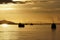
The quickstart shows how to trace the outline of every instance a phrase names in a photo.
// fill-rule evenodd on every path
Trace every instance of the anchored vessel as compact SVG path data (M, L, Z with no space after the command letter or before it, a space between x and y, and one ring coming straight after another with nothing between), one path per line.
M3 21L0 21L0 24L4 24L13 25L18 25L18 27L24 28L26 24L27 25L50 25L51 24L51 29L56 29L56 24L60 24L60 23L15 23L10 21L5 20L1 20Z

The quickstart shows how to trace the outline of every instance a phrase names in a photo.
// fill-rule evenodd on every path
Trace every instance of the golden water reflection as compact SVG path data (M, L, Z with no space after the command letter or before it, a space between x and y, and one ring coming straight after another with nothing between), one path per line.
M39 26L38 25L34 25L35 26L27 25L27 26L25 26L25 28L18 28L18 26L17 25L10 25L8 27L2 27L0 26L0 40L38 40L39 39L39 40L41 39L43 40L48 37L45 37L47 34L46 33L48 33L48 35L49 35L48 38L49 38L49 36L51 36L51 35L49 35L51 33L51 30L50 27L45 27L41 25ZM42 36L42 37L41 36ZM50 38L51 38L51 37ZM44 39L43 38L44 38Z
M58 29L56 31L52 31L50 27L51 26L46 25L42 25L38 26L39 25L34 26L30 26L30 25L25 26L25 28L19 28L15 25L14 27L12 26L5 28L0 27L0 40L53 40L53 39L57 40L58 39L59 40L60 38L59 39L60 35L59 36L60 32L57 31ZM59 28L59 27L58 26L58 28ZM15 28L15 29L14 30L14 28Z

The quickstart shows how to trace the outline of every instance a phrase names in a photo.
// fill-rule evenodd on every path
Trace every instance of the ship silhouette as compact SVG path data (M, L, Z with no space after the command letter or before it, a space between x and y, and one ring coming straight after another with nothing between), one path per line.
M51 24L51 28L53 29L57 29L56 28L56 23L15 23L15 22L5 20L1 20L0 23L1 24L5 24L14 25L18 25L18 27L24 28L26 24L27 25L50 25ZM57 23L58 24L60 24L60 23Z

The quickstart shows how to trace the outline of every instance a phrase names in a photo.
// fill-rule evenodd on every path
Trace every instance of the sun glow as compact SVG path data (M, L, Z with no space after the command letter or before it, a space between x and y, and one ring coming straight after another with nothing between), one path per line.
M8 24L3 24L0 26L4 27L8 27Z
M1 5L0 6L0 10L12 10L17 8L15 6L17 5L11 4L3 4Z

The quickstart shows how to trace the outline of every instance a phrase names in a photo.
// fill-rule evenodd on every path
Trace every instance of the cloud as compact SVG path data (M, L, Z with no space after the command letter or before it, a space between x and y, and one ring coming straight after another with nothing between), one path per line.
M36 12L34 11L39 12L51 12L51 13L56 11L56 12L60 11L60 1L52 0L42 0L36 1L38 0L34 0L32 1L19 1L21 2L17 4L19 4L18 6L13 6L16 8L21 10L25 10L28 11L26 10L33 11ZM19 5L22 4L23 4L25 5Z
M32 1L12 1L12 2L10 2L10 3L13 3L13 4L29 4L30 3L30 4L33 3ZM9 3L9 2L8 2Z

